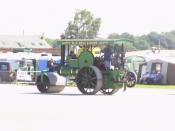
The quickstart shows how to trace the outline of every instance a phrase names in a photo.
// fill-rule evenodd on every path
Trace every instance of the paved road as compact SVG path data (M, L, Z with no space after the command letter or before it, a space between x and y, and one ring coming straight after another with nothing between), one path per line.
M40 94L37 89L33 86L21 85L0 84L0 131L175 131L175 90L167 89L137 89L139 88L128 89L125 93L121 90L116 94L112 96L105 96L100 94L93 96L87 96L83 95L75 88L67 88L60 94Z

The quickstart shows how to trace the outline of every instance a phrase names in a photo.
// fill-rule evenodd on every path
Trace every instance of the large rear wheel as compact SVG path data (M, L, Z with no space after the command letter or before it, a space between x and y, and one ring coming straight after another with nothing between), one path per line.
M92 95L96 94L99 90L101 90L103 83L102 75L101 71L96 67L94 66L90 66L88 67L84 67L80 69L77 75L76 79L76 83L78 88L80 92L86 95Z
M105 89L106 88L102 89L99 91L103 94L108 95L112 95L119 91L120 88L110 89L111 88Z

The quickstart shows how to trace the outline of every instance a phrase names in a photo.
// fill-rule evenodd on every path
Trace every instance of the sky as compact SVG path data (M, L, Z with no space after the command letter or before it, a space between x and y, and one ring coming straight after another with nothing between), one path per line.
M66 28L69 21L72 20L77 9L86 9L92 13L95 18L101 18L102 22L98 36L106 38L109 34L114 33L120 34L126 32L136 35L140 35L147 34L153 31L160 32L165 32L175 30L175 11L174 4L173 0L0 0L0 35L22 35L24 31L24 35L40 35L44 33L46 37L55 38L59 38L60 34L63 33Z

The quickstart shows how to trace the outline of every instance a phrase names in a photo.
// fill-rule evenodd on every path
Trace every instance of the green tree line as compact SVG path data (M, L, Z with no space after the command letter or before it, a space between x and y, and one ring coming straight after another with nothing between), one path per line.
M137 50L144 50L149 49L154 46L155 47L160 47L162 49L175 49L175 31L172 31L168 32L159 33L155 32L152 32L146 35L139 36L135 36L131 34L127 33L117 34L118 33L113 33L108 36L109 39L114 39L127 38L133 41L133 44L128 46L128 48L130 51Z
M130 51L139 50L144 50L151 49L151 47L160 47L162 49L175 49L175 31L170 31L172 32L164 32L162 33L152 32L146 35L139 36L135 36L131 34L127 33L118 34L116 33L111 33L108 37L108 39L115 39L126 38L131 40L134 42L130 45L127 45L127 49ZM55 39L51 39L47 38L46 41L51 45L52 45L54 48L56 44L56 40Z
M85 9L81 10L76 10L73 20L70 20L67 25L67 27L64 31L64 32L61 36L65 38L66 39L92 39L97 38L98 34L101 24L101 18L95 18L93 14L89 11ZM125 38L130 40L134 42L133 43L129 45L127 45L127 49L128 51L141 50L145 50L149 49L154 46L156 47L160 47L162 49L175 49L175 29L174 31L168 32L159 33L155 32L152 32L146 35L139 36L135 36L126 32L126 33L119 34L117 33L111 33L108 37L108 39L116 39ZM47 42L54 47L57 47L57 42L56 40L47 38Z

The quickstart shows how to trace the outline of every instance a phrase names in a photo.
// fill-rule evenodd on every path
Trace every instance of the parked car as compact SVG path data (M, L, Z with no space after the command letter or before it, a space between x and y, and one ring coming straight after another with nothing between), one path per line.
M147 73L143 74L140 80L140 83L151 84L161 84L162 78L163 80L163 75L161 73L151 72L152 73L146 72Z
M16 78L17 81L21 81L32 82L34 79L34 70L35 72L34 65L35 67L34 62L33 60L35 59L27 59L19 61L19 68L17 69Z
M14 69L13 71L12 64L12 63L8 61L0 61L0 82L5 81L11 82L15 80L16 78L16 74Z

